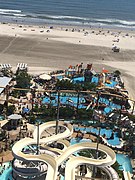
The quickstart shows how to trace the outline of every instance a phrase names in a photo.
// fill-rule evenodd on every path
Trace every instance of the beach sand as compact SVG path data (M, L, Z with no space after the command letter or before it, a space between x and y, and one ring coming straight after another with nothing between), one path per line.
M134 91L135 89L135 74L134 70L135 64L135 35L133 31L127 31L114 30L94 29L88 28L83 29L78 27L54 27L53 29L49 29L49 26L29 26L25 25L5 24L0 24L0 63L9 63L15 68L18 63L27 63L29 68L29 72L33 74L37 74L45 72L49 73L51 71L58 69L66 69L70 64L75 65L82 62L86 65L88 63L93 63L93 67L96 71L101 72L103 67L108 69L109 71L120 70L124 79L126 88L130 91L130 95L135 99ZM113 44L120 48L120 52L116 53L112 52L112 48Z

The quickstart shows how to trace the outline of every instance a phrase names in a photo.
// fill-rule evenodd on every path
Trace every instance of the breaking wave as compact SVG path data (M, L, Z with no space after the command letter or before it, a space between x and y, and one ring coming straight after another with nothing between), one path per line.
M135 28L135 21L129 21L117 19L108 19L90 18L86 17L68 16L63 16L59 15L57 16L45 14L36 13L38 14L22 12L21 10L16 10L4 9L0 9L0 15L2 16L18 18L23 18L27 21L26 19L28 18L33 20L34 19L40 19L40 21L47 22L49 21L51 23L52 20L52 23L67 24L78 24L83 25L81 24L88 25L92 25L113 26L120 27Z

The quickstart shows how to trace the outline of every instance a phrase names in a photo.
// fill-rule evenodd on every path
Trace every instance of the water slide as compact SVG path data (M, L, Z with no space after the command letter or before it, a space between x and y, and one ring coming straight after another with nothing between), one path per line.
M48 167L47 176L46 175L46 180L55 180L57 177L57 169L58 167L56 163L55 158L48 154L35 155L25 154L22 151L23 148L32 144L36 144L37 142L37 128L35 128L33 135L34 138L26 138L22 139L16 143L15 144L12 149L13 156L17 159L21 160L34 161L42 161L46 163L47 163ZM60 126L65 128L64 132L60 133L56 135L55 134L49 137L41 139L39 138L39 144L44 144L56 141L67 137L71 136L73 132L73 127L69 124L65 124L62 120L60 123L59 121L59 126ZM51 121L44 124L40 125L39 132L39 136L40 138L42 133L46 129L57 126L55 121ZM24 175L23 172L22 175ZM33 174L34 173L30 174L33 175Z
M111 166L106 166L108 167L101 167L101 169L107 173L109 175L110 179L115 180L119 180L119 177L117 173Z
M75 180L75 171L74 173L75 167L79 166L77 165L85 164L94 165L100 167L104 167L112 165L116 161L116 157L114 151L107 147L103 145L99 145L99 151L104 152L106 155L107 156L103 159L85 158L87 157L77 156L75 157L70 159L66 164L65 175L65 180ZM97 144L95 143L89 143L83 142L85 143L80 143L69 147L57 160L58 163L61 163L67 159L67 157L68 157L75 152L78 151L86 149L95 149L96 151Z
M45 143L44 144L52 142L65 138L70 137L73 133L73 126L71 124L67 124L62 121L59 121L58 125L60 126L58 127L63 127L65 128L64 132L56 134L52 134L50 137L44 138L41 139L41 135L43 131L52 127L55 127L56 126L56 122L54 121L50 121L52 122L48 122L40 125L39 132L39 143L41 144ZM33 136L33 137L37 142L37 127L34 131Z
M125 180L132 180L131 175L129 171L128 172L124 171L123 172L123 173Z
M86 142L78 144L73 145L63 149L62 153L59 153L59 156L55 156L55 157L50 154L38 154L40 155L32 154L26 154L22 152L22 149L27 146L29 146L32 144L36 144L37 142L37 128L35 128L33 135L34 138L25 138L19 141L14 145L12 149L13 155L16 159L24 161L37 161L44 162L46 163L48 167L47 171L46 180L55 180L57 179L58 169L59 165L60 165L69 158L70 159L66 162L65 175L65 180L74 180L75 178L75 167L76 167L81 164L89 164L94 165L100 167L106 167L111 165L116 161L116 157L114 151L106 146L104 145L99 145L99 150L105 154L105 158L104 159L100 159L88 158L80 156L70 156L73 154L77 151L79 151L85 149L96 149L97 145L96 143L86 143ZM62 121L59 122L59 127L65 128L63 132L58 134L52 134L52 136L44 138L40 138L42 137L42 132L47 129L54 127L55 127L56 123L55 121L51 121L44 124L40 125L39 132L39 144L47 144L53 142L62 140L62 139L70 136L73 132L73 128L70 124L66 124ZM40 173L39 171L36 175L37 175L41 174ZM17 167L15 169L17 172ZM22 175L24 175L23 172ZM30 174L33 175L33 174L34 173Z

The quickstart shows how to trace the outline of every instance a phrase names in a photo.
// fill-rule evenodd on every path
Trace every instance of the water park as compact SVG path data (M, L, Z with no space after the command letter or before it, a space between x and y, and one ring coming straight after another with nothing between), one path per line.
M70 65L67 69L55 71L48 74L30 75L28 72L28 65L23 63L18 63L15 72L12 71L12 66L8 64L0 66L0 139L0 180L21 180L28 179L35 180L39 179L44 180L71 180L88 179L97 180L101 179L110 180L130 180L135 178L135 110L134 112L135 101L131 99L125 87L119 70L111 72L103 68L100 73L95 71L92 64L85 65L81 63L74 66Z

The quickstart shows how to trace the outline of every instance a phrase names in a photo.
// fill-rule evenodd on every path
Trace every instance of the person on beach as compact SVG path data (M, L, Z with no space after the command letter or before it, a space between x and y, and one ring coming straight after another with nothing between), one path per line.
M1 159L1 167L3 163L3 156Z
M1 160L2 158L2 162L3 164L3 160L4 160L2 156Z

